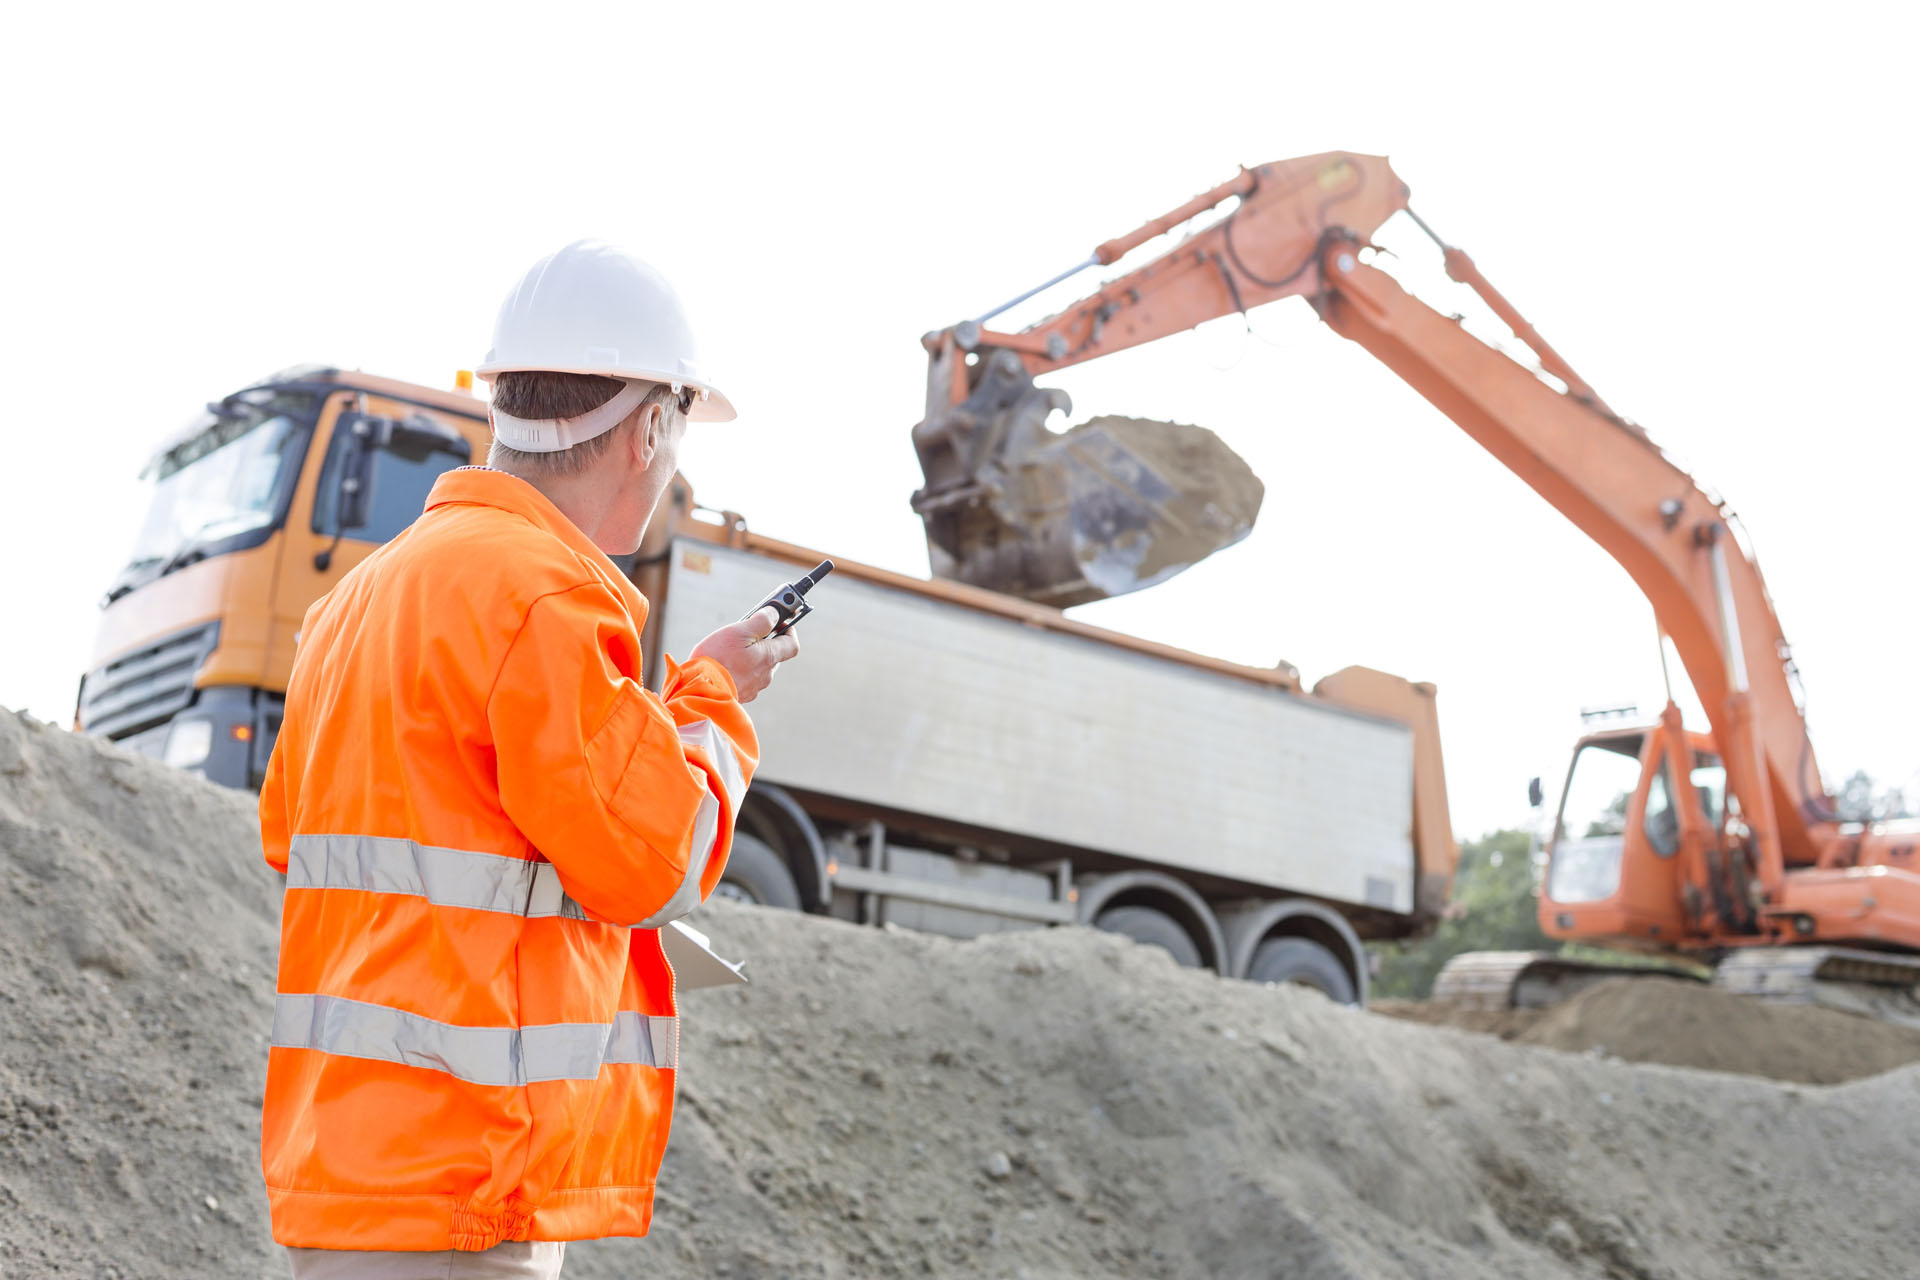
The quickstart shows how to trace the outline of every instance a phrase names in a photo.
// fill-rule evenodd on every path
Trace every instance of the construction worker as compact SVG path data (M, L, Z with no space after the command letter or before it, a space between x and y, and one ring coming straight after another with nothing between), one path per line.
M641 630L648 605L607 556L633 553L670 479L688 420L731 420L733 407L701 374L679 299L659 273L614 246L579 241L536 263L504 302L480 376L493 384L489 464L442 475L419 521L365 560L307 612L259 811L267 861L287 874L277 995L263 1113L263 1163L273 1229L298 1279L557 1276L566 1240L646 1234L670 1119L678 1045L674 979L657 931L701 902L718 882L758 747L744 707L799 648L792 636L772 636L772 610L707 636L681 665L669 659L660 696L642 688Z

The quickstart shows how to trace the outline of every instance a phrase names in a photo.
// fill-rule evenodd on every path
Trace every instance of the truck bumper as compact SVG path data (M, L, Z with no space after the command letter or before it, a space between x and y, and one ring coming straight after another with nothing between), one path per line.
M248 790L257 789L262 783L285 701L278 695L242 686L214 686L197 691L190 705L163 723L119 741L122 746L196 774L221 785Z

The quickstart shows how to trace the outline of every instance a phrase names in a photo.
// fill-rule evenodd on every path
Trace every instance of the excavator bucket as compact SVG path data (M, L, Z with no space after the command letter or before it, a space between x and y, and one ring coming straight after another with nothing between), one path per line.
M1021 370L999 386L992 370L967 402L931 416L914 433L929 483L912 500L925 523L933 574L1061 608L1142 589L1172 576L1251 532L1265 488L1246 463L1212 432L1199 426L1121 417L1099 417L1059 434L1047 428L1045 418L1070 406L1063 392L1034 387Z

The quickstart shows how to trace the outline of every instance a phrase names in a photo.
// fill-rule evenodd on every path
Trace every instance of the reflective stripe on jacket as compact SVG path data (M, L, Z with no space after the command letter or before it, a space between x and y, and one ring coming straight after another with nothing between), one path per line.
M670 1119L678 1042L673 980L655 930L701 901L718 881L758 746L726 671L708 658L668 667L662 696L643 690L640 635L647 604L613 565L535 488L505 473L470 467L443 475L419 521L355 569L308 611L260 807L266 861L286 873L281 952L263 1118L263 1163L275 1240L290 1246L376 1250L483 1250L503 1240L566 1240L646 1233Z

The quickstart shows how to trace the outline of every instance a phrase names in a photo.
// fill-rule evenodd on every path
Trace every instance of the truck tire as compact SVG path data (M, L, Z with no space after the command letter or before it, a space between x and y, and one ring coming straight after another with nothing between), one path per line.
M1317 989L1337 1004L1352 1005L1358 1001L1352 978L1336 956L1322 945L1309 939L1296 937L1280 937L1263 942L1255 952L1247 974L1247 980L1260 983L1295 983Z
M796 881L782 858L770 847L758 839L743 832L735 831L731 851L720 882L711 896L747 903L796 911L800 909L800 896Z
M1122 934L1139 943L1160 947L1170 953L1179 966L1199 969L1203 963L1199 949L1187 932L1169 915L1151 907L1124 904L1105 911L1093 922L1097 929Z

